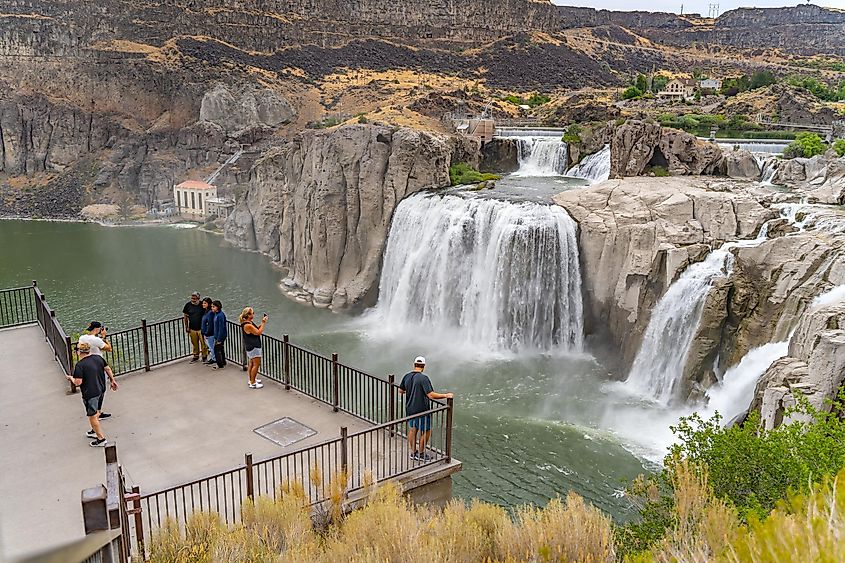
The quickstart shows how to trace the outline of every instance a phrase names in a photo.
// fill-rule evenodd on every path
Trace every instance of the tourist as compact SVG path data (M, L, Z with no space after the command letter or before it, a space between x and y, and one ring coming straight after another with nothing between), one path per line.
M212 302L212 310L215 314L213 325L214 329L214 344L213 348L215 356L216 365L212 366L213 369L223 369L226 365L225 352L224 348L226 339L228 334L227 329L227 320L222 308L222 303L217 299Z
M431 410L430 400L454 398L452 393L438 393L434 391L429 377L423 372L426 362L425 357L419 356L415 358L413 370L404 376L399 386L399 392L406 395L406 416L410 416ZM432 421L431 413L409 420L409 426L408 441L410 450L409 454L412 459L425 462L432 461L431 457L425 454L425 449L430 437ZM417 444L417 434L420 438Z
M72 375L66 376L72 383L80 388L83 402L95 439L90 443L90 447L105 447L108 443L102 432L99 419L105 392L105 374L106 362L102 356L91 353L92 349L87 342L78 342L76 349L79 359L76 364Z
M249 388L254 389L259 389L263 387L262 382L256 378L260 367L262 355L261 338L269 316L264 312L260 326L254 323L254 311L252 307L245 307L239 317L239 321L243 335L243 341L246 352L248 366Z
M206 362L209 351L201 330L205 311L200 301L200 293L195 291L191 294L190 301L186 303L183 309L183 320L186 332L189 335L192 347L192 358L191 363L198 362L202 353L202 360Z
M216 359L214 351L214 322L215 314L212 308L212 299L207 297L202 300L202 305L205 311L201 325L201 333L205 341L209 351L208 360L204 361L205 364L210 365L216 364Z
M81 335L78 342L88 344L90 348L90 354L99 356L104 358L103 353L112 351L112 344L106 340L107 336L107 330L100 321L91 321L86 330L86 334ZM104 385L107 389L110 386L115 391L118 387L112 369L106 361L105 374ZM109 419L112 415L101 410L99 420ZM95 435L93 428L87 435L94 439Z

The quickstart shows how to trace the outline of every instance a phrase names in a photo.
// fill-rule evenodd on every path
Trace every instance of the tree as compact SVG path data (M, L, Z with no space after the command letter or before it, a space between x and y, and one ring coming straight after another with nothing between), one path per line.
M773 73L769 71L756 71L752 76L750 80L749 85L750 89L755 89L773 84L777 81Z
M133 213L134 203L130 194L124 191L119 197L117 204L118 206L118 214L122 219L126 220L130 218Z
M656 93L663 90L669 82L668 76L658 75L653 78L652 83L652 92Z
M793 142L788 145L784 152L784 157L789 158L801 157L808 158L825 153L826 145L818 134L814 133L803 132L798 134Z
M833 143L832 147L839 157L845 156L845 139L838 139Z
M636 79L635 83L635 87L642 92L646 92L648 89L647 79L645 75L639 74Z
M637 99L641 97L644 92L635 86L631 86L625 90L622 94L622 98L626 100Z

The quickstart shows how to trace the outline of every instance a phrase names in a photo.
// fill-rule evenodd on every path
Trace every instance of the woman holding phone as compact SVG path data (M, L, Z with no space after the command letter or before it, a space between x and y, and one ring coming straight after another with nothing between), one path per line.
M269 316L265 313L259 326L254 323L254 311L252 307L245 307L239 317L239 321L242 331L244 344L246 352L248 365L249 385L249 389L261 389L263 385L257 377L261 362L262 353L261 342L261 336L266 325Z

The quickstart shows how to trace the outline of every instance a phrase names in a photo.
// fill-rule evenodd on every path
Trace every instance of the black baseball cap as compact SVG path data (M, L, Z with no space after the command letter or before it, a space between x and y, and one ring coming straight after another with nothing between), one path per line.
M98 321L92 321L88 326L87 331L91 331L98 328L102 328L103 325Z

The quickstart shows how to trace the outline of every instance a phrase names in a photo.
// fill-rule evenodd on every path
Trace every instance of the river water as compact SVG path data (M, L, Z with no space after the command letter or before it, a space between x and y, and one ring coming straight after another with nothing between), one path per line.
M142 316L151 321L176 317L193 289L220 299L231 318L246 304L268 313L270 334L290 333L291 340L325 353L338 352L342 361L375 374L404 373L415 355L426 355L435 388L456 392L455 456L464 462L463 471L454 478L454 495L467 499L475 497L508 506L544 502L571 489L619 519L629 515L628 502L619 494L629 480L653 465L632 454L645 452L632 436L642 432L630 421L648 421L648 410L636 410L636 417L622 420L613 414L620 411L606 388L615 377L586 353L548 353L512 354L443 346L426 333L378 331L371 318L351 317L297 304L284 297L278 287L283 275L263 256L233 248L216 235L191 229L168 226L106 227L95 224L7 220L0 222L0 288L38 282L68 332L77 332L91 319L103 320L112 330L138 325ZM243 453L226 452L234 465Z

